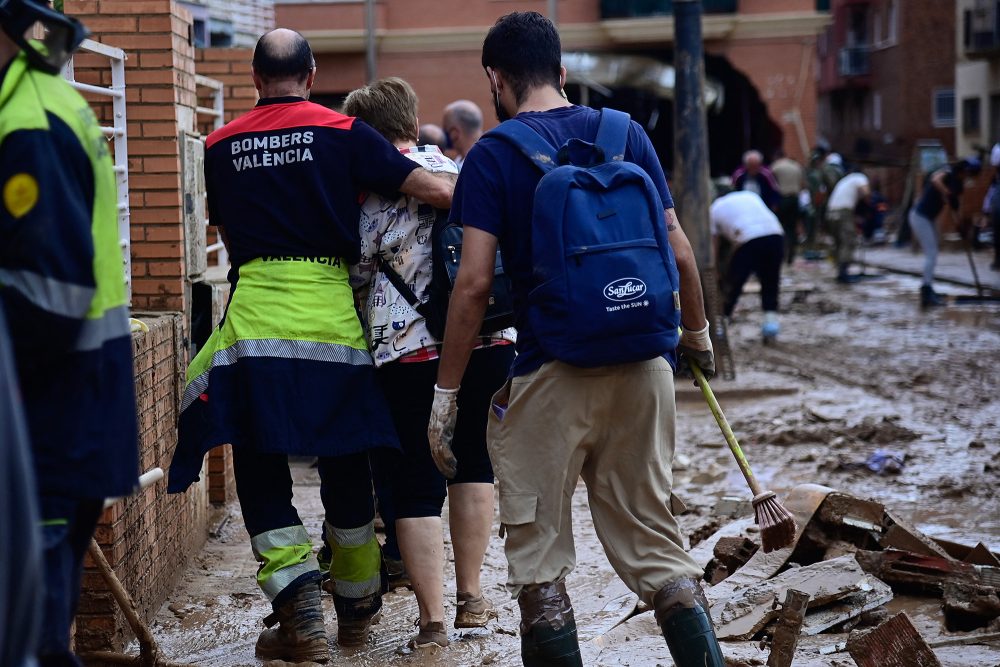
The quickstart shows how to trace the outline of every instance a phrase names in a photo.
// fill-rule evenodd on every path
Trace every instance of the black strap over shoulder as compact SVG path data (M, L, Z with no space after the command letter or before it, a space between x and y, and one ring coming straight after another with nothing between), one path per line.
M377 257L377 269L382 272L393 286L404 298L415 311L426 318L426 314L422 309L425 305L417 296L401 276L379 254Z

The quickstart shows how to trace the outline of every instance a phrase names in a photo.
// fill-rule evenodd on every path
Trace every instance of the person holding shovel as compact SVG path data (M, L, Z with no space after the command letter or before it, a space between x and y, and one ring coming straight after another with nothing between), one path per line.
M935 220L947 204L951 211L951 215L955 215L959 209L965 179L977 176L981 168L981 161L973 156L939 168L927 177L921 197L909 213L909 223L924 252L923 282L921 287L920 302L923 308L945 305L943 299L933 290L933 282L938 252L938 244Z

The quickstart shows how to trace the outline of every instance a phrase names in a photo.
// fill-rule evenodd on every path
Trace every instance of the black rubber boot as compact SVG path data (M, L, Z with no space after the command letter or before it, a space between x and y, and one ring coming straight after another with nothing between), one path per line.
M921 305L923 308L936 307L945 305L944 300L933 289L931 285L921 285Z
M366 643L371 625L379 622L381 618L382 597L380 592L361 598L349 598L334 594L334 606L337 614L338 634L337 640L339 645L346 647L353 647L360 646Z
M694 579L684 579L662 588L654 597L653 601L655 617L660 627L676 667L725 667L725 661L713 628L708 604L699 582Z
M522 620L520 625L522 662L525 667L583 667L577 635L577 630L570 600L563 582L525 586L518 597Z

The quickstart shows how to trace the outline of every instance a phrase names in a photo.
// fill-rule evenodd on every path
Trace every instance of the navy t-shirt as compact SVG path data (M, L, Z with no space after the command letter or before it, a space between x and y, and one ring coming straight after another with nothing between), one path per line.
M532 283L532 236L531 225L535 191L542 172L509 142L485 135L471 149L462 167L454 196L450 217L451 221L486 231L498 238L505 272L512 282L517 332L517 355L511 370L512 377L529 373L552 359L541 350L524 316L524 308ZM527 124L557 149L574 137L591 142L595 141L601 112L584 106L571 106L542 112L527 112L516 115L516 120ZM652 179L665 210L674 206L659 160L651 143L641 126L632 121L624 160L640 165Z
M360 258L359 216L361 192L372 191L396 199L399 187L417 164L404 156L382 136L365 123L297 97L262 99L252 111L210 134L206 141L205 171L210 223L226 228L233 268L261 256L338 257L355 264Z
M916 206L917 213L928 219L934 220L945 206L945 199L942 194L934 185L931 180L936 172L927 176L921 197ZM951 208L957 211L958 207L958 198L962 193L964 188L962 181L948 166L940 168L944 173L944 185L949 192L948 203Z

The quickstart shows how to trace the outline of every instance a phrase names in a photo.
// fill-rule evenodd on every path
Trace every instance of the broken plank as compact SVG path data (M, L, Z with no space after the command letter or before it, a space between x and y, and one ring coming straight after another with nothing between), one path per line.
M941 667L940 662L926 642L915 628L905 612L901 612L871 631L853 634L848 639L847 650L859 667Z
M952 637L935 640L928 643L933 648L994 642L1000 642L1000 632L972 634L961 637Z
M781 611L773 635L772 646L767 663L767 667L791 667L795 654L798 641L809 599L808 595L796 590L787 590L785 600L781 605Z
M914 592L941 596L945 582L980 583L980 574L976 566L947 558L933 557L902 551L880 551L882 552L858 551L854 556L865 571L888 584L897 592Z
M980 541L962 560L967 563L987 566L1000 567L1000 559L993 553Z
M819 509L818 516L822 522L833 525L845 525L867 530L881 531L885 512L884 505L875 501L862 499L846 494L837 492L829 494Z
M707 592L718 639L748 639L779 615L775 602L783 597L787 590L794 589L810 595L810 606L824 605L859 591L867 577L853 557L845 556L840 558L788 570L771 579L760 581L737 592L731 597L719 598L723 585L714 587Z
M794 551L801 536L828 494L835 492L831 488L814 484L801 484L791 489L784 499L784 506L793 514L796 524L796 535L793 544L782 549L766 553L760 549L744 566L720 583L712 588L715 600L724 600L733 596L740 590L773 576L780 571ZM714 543L704 551L700 551L704 543L700 543L696 549L692 550L692 558L699 552L695 561L703 567L707 566L713 555ZM752 518L748 520L752 526Z
M811 610L805 619L802 630L803 634L809 636L821 633L839 624L861 615L865 612L876 608L892 600L893 596L892 590L888 585L871 575L867 575L860 586L861 590L831 604L818 609Z
M885 549L889 548L912 552L928 556L935 556L945 558L951 558L948 552L926 535L891 511L886 509L885 516L886 531L879 540L880 545Z

